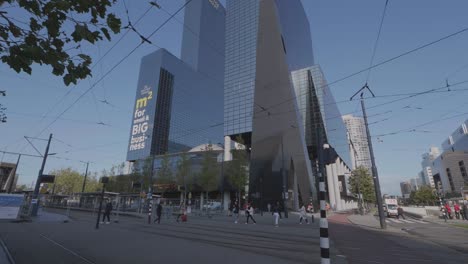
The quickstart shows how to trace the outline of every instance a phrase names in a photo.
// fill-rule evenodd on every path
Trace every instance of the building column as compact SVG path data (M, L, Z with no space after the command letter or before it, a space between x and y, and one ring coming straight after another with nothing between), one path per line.
M343 161L340 160L340 166L339 175L343 175L344 176L345 174L346 167ZM345 207L346 201L345 201L343 196L342 198L340 193L342 208L344 209L348 209L346 208ZM345 181L346 181L346 177L344 177L344 180ZM346 183L344 181L344 183L345 185ZM344 192L344 187L343 190ZM345 194L346 196L346 193Z
M341 205L340 203L341 199L339 190L338 179L338 160L333 163L332 166L332 170L333 174L332 181L333 179L333 184L335 199L335 210L337 211L341 210Z
M330 205L333 209L333 206L336 206L336 200L334 184L333 177L333 171L332 166L334 165L326 165L327 180L328 188L328 193Z
M232 155L230 149L231 151L231 138L229 136L225 136L224 139L224 161L228 161L232 160Z

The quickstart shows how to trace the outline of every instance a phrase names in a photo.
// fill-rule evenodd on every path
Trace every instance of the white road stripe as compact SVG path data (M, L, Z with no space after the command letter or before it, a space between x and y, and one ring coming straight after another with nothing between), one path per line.
M413 219L411 220L417 223L426 224L427 224L427 222L419 220Z
M402 219L399 221L402 221L408 223L416 223L410 220Z
M395 219L389 218L389 220L395 223L403 223L403 222L397 219Z

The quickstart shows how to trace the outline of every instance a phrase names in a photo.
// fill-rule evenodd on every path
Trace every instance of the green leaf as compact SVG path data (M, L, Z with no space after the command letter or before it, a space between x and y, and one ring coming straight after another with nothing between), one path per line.
M107 29L107 28L102 27L101 30L104 35L105 36L107 40L111 40L111 38L108 30Z
M116 34L120 32L121 24L121 20L117 18L114 14L110 13L112 14L108 14L107 19L107 24L112 31Z

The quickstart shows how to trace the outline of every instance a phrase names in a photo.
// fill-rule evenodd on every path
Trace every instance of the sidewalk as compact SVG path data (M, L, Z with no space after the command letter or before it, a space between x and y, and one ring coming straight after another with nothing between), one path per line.
M347 217L350 222L355 225L376 229L380 229L380 223L376 218L375 216L371 214L360 215L352 214L354 215L350 215Z

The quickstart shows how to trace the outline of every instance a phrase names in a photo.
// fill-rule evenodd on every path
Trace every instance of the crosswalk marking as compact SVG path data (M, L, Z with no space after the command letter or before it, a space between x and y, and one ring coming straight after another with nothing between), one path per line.
M418 223L422 224L426 224L428 223L420 220L412 219L400 219L388 218L384 220L387 222L385 223L400 223L398 224L405 223L414 224Z
M424 221L414 219L411 219L417 223L425 224L429 223Z
M404 219L400 220L407 223L415 223L415 222L408 220Z

